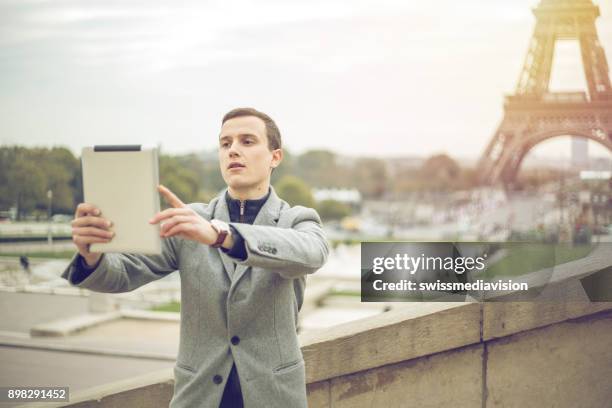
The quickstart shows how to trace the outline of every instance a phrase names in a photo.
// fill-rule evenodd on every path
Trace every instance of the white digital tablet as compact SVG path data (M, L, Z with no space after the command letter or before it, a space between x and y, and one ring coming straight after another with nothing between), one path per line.
M159 181L157 148L151 147L142 147L138 145L112 145L87 147L82 150L82 165L84 202L95 205L101 212L101 216L113 222L111 229L116 234L109 243L92 243L89 251L102 253L117 252L148 254L161 254L160 224L152 225L147 221L160 211L159 195L157 188Z

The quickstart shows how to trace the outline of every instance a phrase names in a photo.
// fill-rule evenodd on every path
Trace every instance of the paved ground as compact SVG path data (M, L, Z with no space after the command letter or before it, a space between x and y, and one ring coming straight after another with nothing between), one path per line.
M79 391L103 384L126 379L161 369L172 367L175 363L171 361L159 361L95 355L0 346L0 386L69 386L71 392ZM6 407L15 406L20 404L0 403L0 407Z
M158 354L175 358L178 351L180 328L180 322L136 320L124 318L105 323L64 338L38 338L32 339L47 344L56 344L102 350L115 350L125 353L149 353L153 355Z
M0 292L0 331L9 331L28 333L30 328L35 325L51 321L80 315L88 312L88 298L76 296L62 296L46 294L22 293Z
M77 333L67 337L30 337L29 332L31 327L38 324L88 313L88 298L84 297L40 294L0 292L0 379L0 386L69 386L72 391L82 390L173 366L178 349L180 327L178 322L129 319L118 319ZM18 405L0 403L0 407ZM130 355L138 355L142 358L131 358Z

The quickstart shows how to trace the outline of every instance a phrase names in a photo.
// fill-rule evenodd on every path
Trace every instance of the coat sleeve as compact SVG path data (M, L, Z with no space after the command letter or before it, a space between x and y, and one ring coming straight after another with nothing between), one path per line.
M162 240L162 255L149 255L114 253L105 253L94 271L86 271L80 263L81 256L77 253L73 258L61 277L69 281L71 285L89 289L98 292L114 293L129 292L152 281L159 279L178 269L177 252L178 238L171 237Z
M288 228L273 226L252 225L240 223L230 223L244 239L247 256L244 260L234 258L235 263L271 270L288 279L297 278L315 272L325 264L329 253L329 245L322 228L320 217L314 209L296 206L290 209L295 215Z

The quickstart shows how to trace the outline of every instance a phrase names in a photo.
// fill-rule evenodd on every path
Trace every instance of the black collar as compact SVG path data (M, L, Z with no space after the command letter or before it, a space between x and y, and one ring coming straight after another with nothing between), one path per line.
M240 200L232 198L229 194L229 191L226 191L225 197L231 222L239 222L251 224L253 223L257 215L269 197L271 192L271 188L269 188L267 193L263 198L254 200Z

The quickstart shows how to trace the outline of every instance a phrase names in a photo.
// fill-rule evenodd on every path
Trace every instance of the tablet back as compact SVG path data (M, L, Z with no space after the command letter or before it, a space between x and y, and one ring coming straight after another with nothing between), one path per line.
M157 149L130 145L128 146L105 146L85 147L82 152L82 161L84 201L98 207L101 211L101 216L114 222L111 228L115 235L110 243L93 243L90 248L90 252L122 252L148 254L161 254L161 239L159 235L159 224L152 225L147 222L161 209L157 187L159 183Z

